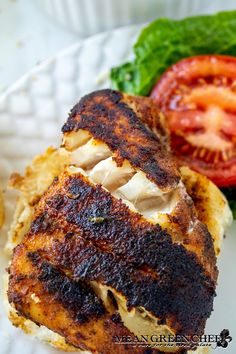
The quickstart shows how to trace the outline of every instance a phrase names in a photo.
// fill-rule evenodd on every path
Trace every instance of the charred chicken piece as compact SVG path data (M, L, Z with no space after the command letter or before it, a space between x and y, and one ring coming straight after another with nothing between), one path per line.
M206 320L212 311L217 275L216 260L213 239L206 225L202 222L204 215L195 209L193 201L187 192L179 171L170 153L164 119L150 99L133 97L110 90L102 90L84 97L73 109L63 129L64 134L63 149L66 156L63 166L67 165L35 205L30 228L14 251L9 273L8 298L18 316L44 326L63 337L68 344L76 348L99 353L145 353L146 349L114 343L114 335L137 335L183 334L188 336L203 333ZM221 200L225 218L219 233L212 229L214 238L219 240L224 228L230 221L231 216L225 200L217 189L217 196ZM191 171L182 169L182 175L186 176L186 185L191 193L193 183ZM182 352L177 346L160 348L166 352ZM213 218L218 214L205 203L207 211L211 210ZM151 348L149 352L158 353L159 348Z

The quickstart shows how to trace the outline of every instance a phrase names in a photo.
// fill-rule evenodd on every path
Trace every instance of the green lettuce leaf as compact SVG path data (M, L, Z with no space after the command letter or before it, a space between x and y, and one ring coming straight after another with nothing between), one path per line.
M229 200L229 204L233 214L233 217L236 221L236 200Z
M236 220L236 187L226 187L221 189L222 191L226 197L228 201L233 214L234 219Z
M133 62L126 63L118 67L112 68L110 75L112 87L121 91L138 95L148 95L156 81L167 68L181 59L191 56L205 54L222 54L236 56L236 11L231 11L227 12L222 12L214 15L190 17L182 20L158 19L143 29L134 47L135 58Z

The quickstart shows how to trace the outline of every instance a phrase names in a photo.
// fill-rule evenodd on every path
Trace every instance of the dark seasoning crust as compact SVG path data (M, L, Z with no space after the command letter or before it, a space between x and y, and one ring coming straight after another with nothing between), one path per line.
M140 99L130 98L117 91L109 90L101 90L90 94L82 98L77 105L73 108L69 117L62 129L63 134L82 129L89 131L93 137L105 142L116 155L116 160L120 165L125 158L135 167L141 169L147 176L151 180L164 190L170 190L176 187L180 179L179 172L171 155L166 147L163 148L163 141L142 123L150 124L150 99L142 98L143 104ZM135 106L140 107L141 114L139 117L136 111L127 104L135 101ZM163 129L157 121L156 125L162 136ZM154 117L158 120L159 110ZM146 121L142 122L141 118Z
M80 324L81 324L89 320L93 317L97 318L103 316L106 311L100 299L96 296L94 292L88 284L83 283L83 281L74 281L72 280L47 261L41 259L39 252L28 252L27 256L31 261L39 270L38 280L43 283L46 291L53 295L56 300L62 303L64 307L68 310L73 318Z
M153 225L145 221L139 214L131 212L127 206L113 197L100 186L92 186L80 173L72 176L65 175L61 181L55 181L39 205L38 216L33 222L29 233L25 241L29 243L32 237L43 237L44 233L63 232L67 234L61 241L53 240L51 249L45 249L41 251L42 260L46 257L54 267L69 271L73 280L86 281L94 280L110 286L126 296L128 308L143 306L148 311L172 324L178 333L189 334L195 333L202 334L206 319L210 315L215 294L215 284L204 272L193 253L189 252L181 245L173 244L170 236L157 225ZM90 221L95 217L105 218L103 222ZM68 310L69 303L63 301L63 305ZM53 279L49 278L49 283L52 290ZM39 280L45 283L45 279L41 277ZM57 300L62 301L60 295Z
M196 223L195 236L187 231L193 214L183 213L184 207L177 210L170 221L172 228L169 232L147 221L139 214L131 211L122 201L115 198L101 186L92 184L86 177L79 173L65 172L55 179L38 204L30 230L21 244L15 248L12 264L9 271L10 275L8 296L10 303L14 304L18 313L40 325L44 324L65 337L70 344L99 353L107 354L113 350L111 339L114 334L130 335L129 331L123 324L116 309L112 312L107 309L92 286L91 281L114 288L113 300L115 295L120 294L127 300L127 309L143 307L157 318L157 324L169 325L176 334L190 335L203 333L205 322L211 313L215 294L215 277L217 273L207 271L204 259L209 255L211 265L216 265L212 241L205 225ZM88 130L93 137L107 144L114 154L117 163L121 165L125 159L138 168L163 191L170 191L177 187L180 179L179 172L168 150L168 139L158 111L151 103L149 99L127 96L113 90L102 90L86 96L74 107L63 129L65 135L80 129ZM53 325L43 317L45 311L56 312L62 308L66 319L70 325L66 327ZM31 295L39 292L46 303L38 304L44 308L39 321L32 317L31 304ZM199 257L184 246L190 238L202 239L206 249ZM126 346L116 346L117 353L162 353L155 349L130 348ZM185 350L178 349L178 353L185 353ZM186 242L180 238L186 235ZM102 326L96 327L97 321ZM23 262L22 272L20 267Z
M82 98L77 105L73 108L69 117L62 130L65 134L82 129L89 131L93 137L105 142L113 152L117 163L121 165L126 157L133 166L145 172L146 176L156 184L162 191L173 191L179 182L180 176L172 156L169 150L169 143L164 119L155 104L148 97L138 97L126 95L116 91L107 89L94 92ZM218 272L215 266L215 259L214 250L212 246L212 239L205 225L200 225L200 223L196 223L194 233L196 238L199 230L199 246L204 241L204 250L199 248L200 256L211 274L213 279L216 279ZM173 216L170 216L170 222L176 226L187 227L183 232L184 243L188 243L187 239L192 237L194 234L188 234L188 229L190 222L188 213L195 210L192 204L186 214L186 210L187 206L182 203L178 203L182 205ZM192 221L196 220L196 216L192 215ZM209 258L212 262L207 262ZM188 199L192 202L191 198Z

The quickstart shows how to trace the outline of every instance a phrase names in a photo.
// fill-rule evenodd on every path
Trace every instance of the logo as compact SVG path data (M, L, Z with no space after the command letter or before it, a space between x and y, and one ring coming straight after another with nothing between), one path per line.
M229 330L227 329L223 329L220 334L219 336L220 338L217 342L217 347L220 347L227 348L228 344L228 343L232 341L232 338L229 334Z
M130 335L124 336L113 336L113 340L116 344L125 345L129 345L135 347L146 347L151 348L170 347L181 347L186 349L190 349L198 347L210 347L215 350L218 347L227 348L229 343L232 341L232 337L231 337L228 329L224 329L218 334L205 334L200 336L196 334L191 335L193 336L175 335L148 335L144 334L137 336Z

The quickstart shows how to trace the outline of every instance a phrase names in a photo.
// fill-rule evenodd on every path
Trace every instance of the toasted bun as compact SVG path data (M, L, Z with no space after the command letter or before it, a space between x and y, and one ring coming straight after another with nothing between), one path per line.
M1 228L4 222L4 204L3 193L0 187L0 228Z
M32 217L33 211L39 200L42 195L52 182L55 177L58 176L63 169L66 162L67 152L63 149L56 149L50 146L44 153L35 157L31 165L26 168L24 176L22 176L18 173L13 173L10 178L9 187L17 190L20 192L18 198L15 212L8 236L8 239L5 248L6 252L11 255L13 248L20 243L24 235L28 230Z
M213 238L214 242L214 246L216 255L220 253L223 237L226 231L233 221L232 217L232 213L229 207L227 199L225 197L218 187L206 177L198 173L193 171L187 167L181 167L181 172L182 180L186 188L188 193L191 197L194 203L198 215L198 219L207 225L209 231Z
M10 187L18 189L20 193L18 200L13 222L9 234L8 240L6 246L6 252L10 255L14 247L21 242L24 235L28 230L33 214L34 209L40 198L52 182L55 177L58 176L65 166L67 157L65 150L61 149L48 148L45 153L36 157L30 166L26 168L25 175L21 176L16 173L11 176L10 183ZM185 167L181 168L182 178L189 194L193 199L198 214L199 220L204 222L211 233L214 240L214 246L217 254L219 253L223 236L226 228L230 224L232 217L227 201L217 187L205 177L202 176ZM44 341L59 349L70 352L81 351L79 349L67 344L64 338L43 326L38 327L35 323L17 314L14 308L10 305L6 298L6 304L8 308L9 318L14 325L21 328L27 333ZM190 351L187 353L194 353L198 354L209 353L209 348L200 347L195 351ZM7 278L5 282L7 286Z

